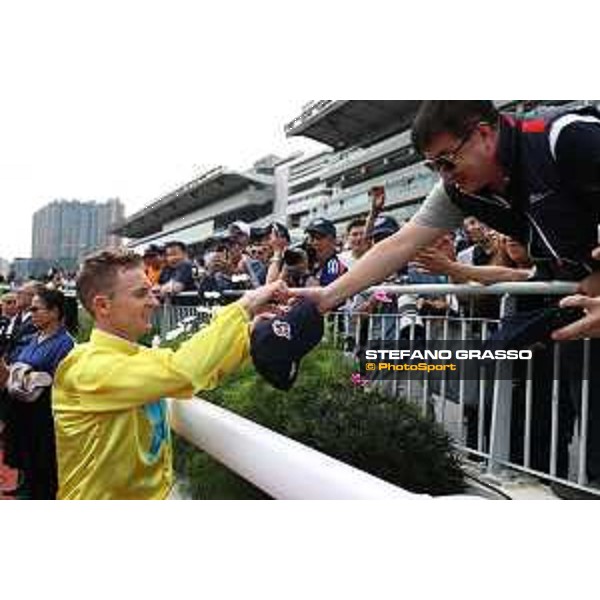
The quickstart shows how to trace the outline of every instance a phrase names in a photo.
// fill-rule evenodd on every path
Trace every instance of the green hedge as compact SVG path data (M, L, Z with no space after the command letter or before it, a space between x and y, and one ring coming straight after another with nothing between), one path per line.
M299 376L293 388L288 393L275 390L258 376L252 367L247 367L226 381L216 390L200 394L206 399L322 452L413 492L440 495L458 493L464 489L462 470L449 438L440 426L421 416L419 409L401 399L387 397L375 390L357 387L350 382L352 368L339 351L321 346L303 360ZM175 438L175 467L193 498L218 499L245 499L266 498L265 494L244 481L221 465L183 440Z
M76 339L77 343L83 343L89 341L90 334L93 327L93 320L91 316L81 305L78 309L78 329Z

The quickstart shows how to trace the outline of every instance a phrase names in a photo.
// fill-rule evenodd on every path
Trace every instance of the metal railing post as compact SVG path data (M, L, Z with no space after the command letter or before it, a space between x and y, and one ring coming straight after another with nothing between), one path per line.
M510 362L501 361L495 364L495 378L492 405L490 431L490 440L488 473L498 473L500 469L499 460L508 461L510 457L512 394L513 387L512 380L513 367ZM502 297L500 307L500 316L501 322L510 312L508 305L509 297L507 293Z
M549 469L552 476L556 476L557 468L558 429L559 425L560 380L560 345L555 342L553 350L553 376L551 398L551 432L550 465Z
M589 407L590 383L590 362L591 340L586 338L583 342L583 366L581 396L581 409L579 419L579 437L578 460L578 472L577 481L579 485L585 485L587 482L587 451L588 429Z

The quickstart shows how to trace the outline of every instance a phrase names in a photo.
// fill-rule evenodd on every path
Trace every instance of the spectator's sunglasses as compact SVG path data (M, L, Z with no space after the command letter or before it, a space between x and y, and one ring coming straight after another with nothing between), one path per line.
M436 173L450 172L456 169L460 154L463 148L470 139L477 128L479 127L480 123L477 123L470 128L453 149L434 158L425 160L424 164L427 168Z

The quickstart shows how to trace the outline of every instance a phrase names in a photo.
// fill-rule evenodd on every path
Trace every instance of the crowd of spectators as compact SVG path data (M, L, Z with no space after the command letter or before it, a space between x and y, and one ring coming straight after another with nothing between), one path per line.
M163 246L149 245L143 253L144 270L158 299L174 303L199 301L218 296L223 304L229 301L225 292L247 290L280 280L291 287L326 286L348 270L371 247L397 232L401 226L394 217L382 213L385 205L374 197L370 213L349 223L340 239L334 223L324 218L315 219L304 229L305 237L295 243L283 223L275 222L261 228L252 228L240 221L233 223L225 233L208 240L201 255L189 256L185 243L173 241ZM29 282L9 290L1 296L0 336L2 359L0 366L0 435L4 463L19 471L19 492L23 498L53 498L56 493L56 461L50 395L50 387L57 364L73 348L73 341L65 327L68 305L61 291L72 287L72 279L57 269L47 275L43 283ZM387 283L446 283L516 281L532 278L533 269L525 248L513 240L488 228L473 217L466 217L461 229L444 236L431 246L420 251L404 269L388 278ZM364 292L356 295L337 309L345 318L337 321L338 332L345 337L347 350L357 351L369 344L386 342L401 337L423 338L425 316L469 316L498 318L490 307L467 305L467 301L450 295L435 297L425 295ZM550 435L551 415L543 399L549 394L551 356L547 347L538 346L536 350L533 409L535 413L533 468L547 469ZM565 477L575 414L570 404L563 401L560 405L557 473ZM518 440L521 431L523 399L517 391L513 422L513 458L518 461L524 451ZM478 391L467 387L466 405L470 446L477 444L474 437ZM568 374L564 372L563 383L565 398L575 393ZM523 304L513 312L521 313L528 307ZM448 392L452 398L454 386L449 382Z
M149 245L143 253L143 267L156 298L162 302L195 304L215 298L224 305L240 296L226 292L240 292L281 280L290 287L326 286L348 271L365 252L403 227L394 217L384 213L385 205L380 193L372 193L370 214L351 220L340 239L334 222L320 217L307 224L303 239L293 240L286 226L276 221L257 229L241 221L233 222L224 233L207 240L201 252L190 256L184 242L170 241L165 246ZM5 464L20 470L19 494L33 498L54 498L57 489L55 445L49 388L58 363L74 345L65 325L69 323L69 305L61 291L75 287L71 277L55 269L40 283L30 281L1 295L0 335L2 359L0 363L0 434ZM488 228L473 217L466 217L462 227L421 250L407 266L387 279L389 284L410 284L515 281L530 279L534 271L524 246ZM343 317L333 322L351 352L403 337L424 338L426 316L498 318L498 306L473 305L452 295L438 296L363 291L336 308ZM535 444L532 467L547 469L551 417L544 402L536 402ZM571 439L575 412L565 403L561 403L557 473L566 476L568 443ZM546 398L551 377L549 348L536 348L535 398ZM467 418L474 424L478 390L467 391ZM573 383L564 375L565 395ZM516 437L512 447L522 455ZM470 428L470 445L476 445ZM452 396L454 389L449 383L448 393ZM429 334L440 338L440 330ZM515 421L515 432L521 431ZM524 304L516 312L526 310Z
M137 427L142 405L151 428L151 447L162 453L160 461L139 460L139 472L148 472L149 464L161 482L160 497L166 497L168 478L163 478L170 454L166 415L160 400L175 390L188 398L190 382L211 385L226 370L211 364L197 365L197 356L212 355L214 347L231 368L240 363L249 332L248 319L294 296L312 300L314 313L335 310L334 333L342 335L352 352L399 337L423 337L426 317L473 317L479 321L500 320L499 327L488 330L491 342L534 349L531 415L531 467L563 477L568 473L568 447L576 420L584 421L594 434L600 422L600 380L593 368L589 374L589 407L583 414L581 370L584 345L575 343L562 349L558 378L553 365L555 356L551 339L568 339L590 333L600 337L600 291L598 233L598 167L600 152L600 114L594 106L568 111L550 109L531 118L499 113L491 101L425 101L411 129L413 145L440 179L409 224L401 224L385 213L384 187L370 189L370 213L349 223L341 240L335 224L326 218L315 218L304 230L302 240L293 240L284 224L275 221L260 229L238 220L190 254L184 242L172 240L163 247L150 245L141 256L108 252L86 259L77 287L85 307L101 326L89 345L80 346L56 369L72 347L68 304L61 290L73 286L73 280L56 269L42 283L30 282L10 288L0 301L0 426L3 460L21 471L21 486L30 498L53 498L57 490L54 422L67 467L66 497L100 497L106 490L81 491L90 472L71 458L82 451L79 441L90 419L81 410L82 396L97 423L108 422L100 413L113 406L110 437L129 441L130 427L121 427L124 415ZM501 316L497 299L407 294L397 288L372 292L368 287L385 279L389 283L499 282L535 279L579 281L579 291L589 295L566 298L559 306L555 297L523 296L504 303ZM158 303L233 302L243 291L256 289L222 312L218 320L177 354L160 349L149 353L136 342L151 325L149 317ZM586 475L591 485L600 486L600 436L587 435ZM522 426L526 374L515 369L513 411ZM522 431L514 426L510 459L519 463L524 452ZM53 421L50 392L55 372L59 390L58 421ZM114 460L104 444L106 481L115 480ZM113 378L104 366L108 347L121 377ZM600 341L593 339L589 347L591 365L600 362ZM473 418L489 430L489 410ZM98 466L98 453L83 457L92 470ZM130 488L130 471L122 470L123 491ZM99 380L106 404L99 407L96 393ZM207 347L203 335L212 339L207 353L197 351ZM125 458L142 457L138 447ZM483 401L473 389L465 394L469 397ZM141 488L151 482L138 477ZM92 374L88 361L97 363ZM439 330L428 337L441 338Z
M2 457L0 468L14 470L18 475L13 481L12 489L1 489L0 494L17 493L21 497L36 499L53 499L57 491L56 451L51 403L51 387L57 366L75 344L66 327L68 309L65 295L57 288L58 278L53 276L45 283L30 281L2 295L0 302L2 309L0 320L0 446Z

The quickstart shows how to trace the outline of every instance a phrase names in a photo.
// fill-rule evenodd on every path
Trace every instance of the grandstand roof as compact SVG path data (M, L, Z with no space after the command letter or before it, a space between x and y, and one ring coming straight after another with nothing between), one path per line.
M305 107L301 115L286 125L285 130L287 136L304 136L329 145L338 150L353 146L365 147L410 127L420 102L419 100L323 100L313 102Z
M160 232L165 222L171 221L209 204L242 190L251 185L268 186L274 184L273 177L256 173L243 173L227 170L222 167L218 167L189 182L155 201L128 218L115 229L113 233L130 238L140 238Z

